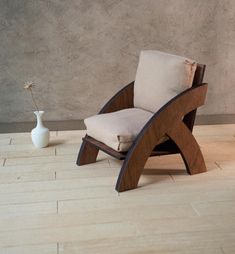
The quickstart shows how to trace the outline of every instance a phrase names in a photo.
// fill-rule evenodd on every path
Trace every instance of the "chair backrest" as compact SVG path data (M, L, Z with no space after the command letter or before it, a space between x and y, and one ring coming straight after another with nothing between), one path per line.
M139 64L137 70L135 82L134 87L134 107L141 108L152 112L156 112L166 103L171 99L181 92L195 84L196 85L200 81L201 73L198 69L192 68L197 65L193 65L194 61L188 58L183 57L165 53L158 51L147 50L141 52L140 57ZM196 75L194 79L194 73L196 69ZM189 67L191 71L189 73Z
M205 71L206 65L197 63L197 67L195 73L192 86L196 86L201 84L203 81Z
M197 66L194 77L192 86L195 87L201 84L202 84L206 67L206 65L197 63ZM194 110L186 115L185 115L183 120L186 125L191 131L193 130L194 122L195 122L196 114L197 110L196 109Z

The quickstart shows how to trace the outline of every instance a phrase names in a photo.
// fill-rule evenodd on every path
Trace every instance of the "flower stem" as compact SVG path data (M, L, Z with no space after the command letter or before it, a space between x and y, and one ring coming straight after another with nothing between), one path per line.
M40 112L39 111L39 110L35 100L34 97L32 89L31 88L29 89L31 94L32 100L36 109L36 111Z

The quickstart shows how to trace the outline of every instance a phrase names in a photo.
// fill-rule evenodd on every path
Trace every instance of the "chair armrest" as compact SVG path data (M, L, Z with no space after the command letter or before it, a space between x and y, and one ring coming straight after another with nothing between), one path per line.
M207 91L208 83L204 83L195 87L192 87L184 91L173 98L168 102L154 114L152 118L147 122L139 134L136 139L141 139L145 136L149 135L146 133L153 131L154 135L161 141L164 136L168 134L171 130L175 128L175 124L182 122L183 117L188 113L194 110L203 105L204 105ZM155 141L155 145L160 142Z
M127 85L115 94L104 106L100 111L99 114L106 113L108 113L124 109L133 107L133 101L134 85L134 81Z

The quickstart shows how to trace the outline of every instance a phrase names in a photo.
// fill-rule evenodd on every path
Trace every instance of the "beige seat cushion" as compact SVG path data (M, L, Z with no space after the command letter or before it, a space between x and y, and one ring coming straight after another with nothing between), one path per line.
M85 124L87 128L87 135L88 135L109 146L115 150L121 152L127 151L132 144L134 140L139 133L143 127L147 122L153 115L152 113L141 109L135 108L129 108L131 109L126 109L110 113L96 115L85 119Z
M196 67L196 63L190 66L190 64L194 62L193 60L183 57L169 54L158 51L146 50L148 51L142 51L140 55L139 65L138 65L134 87L134 105L135 107L144 109L149 111L156 112L166 103L175 96L191 86L193 79Z

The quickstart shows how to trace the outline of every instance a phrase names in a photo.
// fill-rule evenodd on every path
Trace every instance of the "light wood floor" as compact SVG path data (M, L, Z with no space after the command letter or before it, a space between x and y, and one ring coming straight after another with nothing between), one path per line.
M31 144L29 133L13 134L0 134L0 254L121 254L125 253L138 254L162 253L167 254L235 254L235 125L217 125L215 126L196 126L194 131L203 151L209 172L193 176L186 175L181 159L177 156L172 156L149 159L140 182L141 188L118 195L114 188L121 163L103 154L99 155L99 162L87 166L77 167L75 161L84 131L63 131L51 133L51 146L44 149L35 149Z

